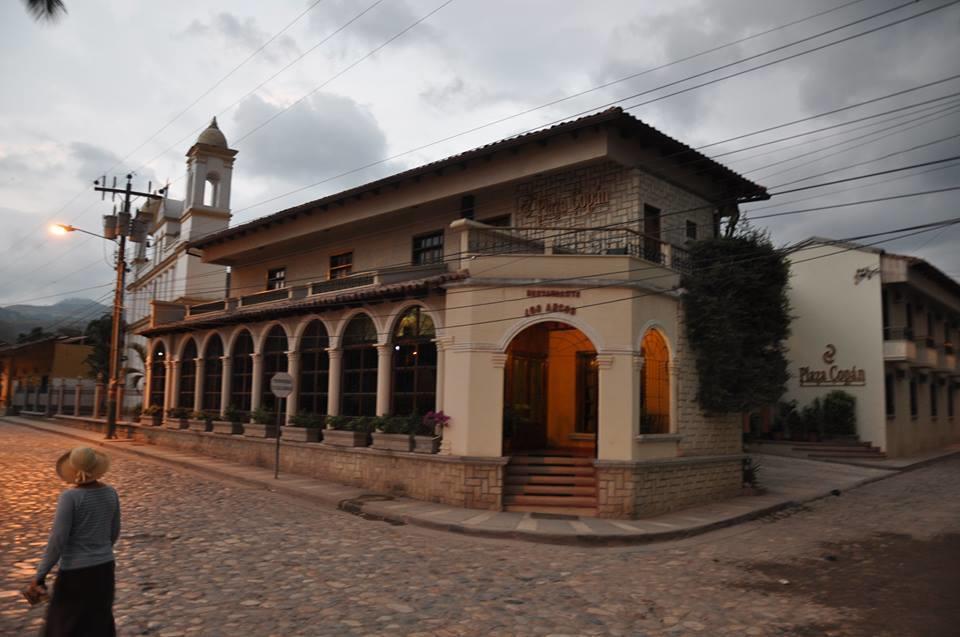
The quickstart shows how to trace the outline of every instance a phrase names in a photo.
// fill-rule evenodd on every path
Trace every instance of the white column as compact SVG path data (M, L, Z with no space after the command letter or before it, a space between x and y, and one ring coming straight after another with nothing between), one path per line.
M391 344L377 344L378 359L377 382L376 415L386 415L390 413L391 407L392 354L393 352Z
M287 352L288 360L288 373L292 376L293 380L292 391L285 401L286 409L286 415L285 424L289 425L292 417L296 415L298 398L300 386L300 353L294 349Z
M253 411L260 407L262 394L263 382L263 359L261 353L252 353L250 355L253 363L252 370L251 411Z
M168 400L169 407L179 407L179 393L181 381L180 377L181 365L180 359L170 360L170 380L169 384L170 390L170 396Z
M203 358L199 357L195 359L195 376L194 401L193 410L197 412L202 410L203 384L203 379L205 363Z
M168 359L163 362L165 368L164 397L162 407L164 417L166 414L166 410L174 404L173 401L171 388L172 386L174 371L173 360Z
M221 399L220 418L225 417L225 412L230 403L232 367L232 358L229 356L221 356L222 366Z
M328 415L335 416L340 414L341 383L342 367L342 350L338 349L327 349L329 360L328 387Z

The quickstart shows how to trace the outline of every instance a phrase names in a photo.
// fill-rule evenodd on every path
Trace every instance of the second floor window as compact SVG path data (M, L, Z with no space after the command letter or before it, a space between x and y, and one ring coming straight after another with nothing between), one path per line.
M692 221L686 221L686 227L685 225L686 234L686 238L692 240L697 240L697 226L696 222Z
M333 279L342 278L348 276L352 273L353 252L351 251L330 256L329 279Z
M285 268L276 268L268 271L267 278L267 290L272 290L284 288L286 283L286 273Z
M412 261L414 265L423 265L443 262L443 232L439 231L430 234L414 237L413 242Z

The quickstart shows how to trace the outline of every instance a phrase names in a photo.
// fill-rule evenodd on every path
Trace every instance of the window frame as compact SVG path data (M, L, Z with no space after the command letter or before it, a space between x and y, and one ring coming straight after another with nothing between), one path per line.
M300 355L299 388L297 399L297 414L308 413L326 417L329 410L329 335L323 322L315 318L308 325L300 339L299 348Z
M690 241L697 241L697 235L698 227L696 222L688 219L685 223L685 238Z
M354 261L353 256L354 252L352 249L332 254L329 256L328 280L332 280L347 277L351 275ZM341 257L349 257L349 262L345 264L339 264L335 265L335 260Z
M266 282L266 290L277 290L286 288L286 266L269 269L268 268Z
M207 344L203 356L204 364L201 394L201 410L209 414L220 414L222 407L223 360L224 351L223 340L218 335L214 335Z
M442 264L444 260L444 231L442 229L420 234L412 237L412 257L411 261L414 266ZM428 241L434 239L439 239L437 244L418 245L418 242ZM423 259L424 255L432 255L428 260Z

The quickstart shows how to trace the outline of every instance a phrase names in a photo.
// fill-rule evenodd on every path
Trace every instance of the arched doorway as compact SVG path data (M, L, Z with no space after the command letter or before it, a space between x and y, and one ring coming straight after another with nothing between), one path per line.
M281 325L274 325L267 335L263 347L261 389L260 405L266 411L275 414L279 407L278 400L271 390L270 385L272 377L278 373L287 371L288 367L288 342L286 333Z
M196 369L197 347L194 338L190 338L184 347L182 351L180 363L180 380L179 389L177 397L177 407L193 410L195 398Z
M148 405L163 408L164 406L166 383L166 351L163 342L158 342L153 351L151 359L151 368Z
M538 323L525 329L515 336L508 347L504 380L503 450L504 455L545 451L559 451L585 456L595 456L598 427L598 371L596 351L588 336L574 327L563 322L551 321Z
M641 354L643 358L643 370L641 376L641 411L640 434L664 434L670 432L669 352L665 339L658 330L651 329L644 335L641 345Z
M393 335L394 354L392 358L393 370L393 381L392 414L404 416L416 414L423 415L436 409L437 349L434 339L436 335L433 320L416 305L405 311L396 324Z

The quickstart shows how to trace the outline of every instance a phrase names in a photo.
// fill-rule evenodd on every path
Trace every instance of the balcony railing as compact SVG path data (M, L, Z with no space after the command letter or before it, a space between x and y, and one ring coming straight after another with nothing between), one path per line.
M914 339L914 333L912 328L906 327L884 327L884 339L896 341L902 340L911 341Z
M376 281L373 273L359 273L354 275L331 279L330 280L314 282L310 284L310 289L309 294L314 295L371 285Z
M253 294L241 296L240 303L243 307L267 303L290 298L292 288L278 288L280 289L270 290Z
M461 250L476 255L544 254L549 255L618 255L631 256L653 262L681 272L690 271L690 255L685 249L629 228L584 227L496 227L462 220L454 223L466 228L466 242L461 244Z
M221 311L226 308L226 304L225 300L218 300L189 306L187 314L189 316L193 316L212 312Z

